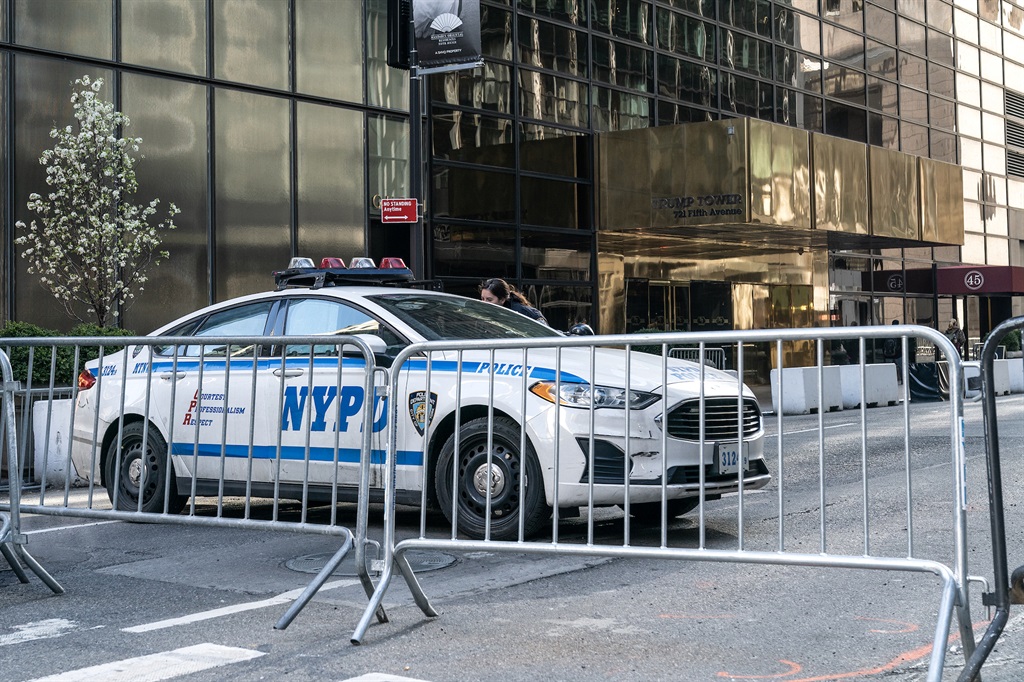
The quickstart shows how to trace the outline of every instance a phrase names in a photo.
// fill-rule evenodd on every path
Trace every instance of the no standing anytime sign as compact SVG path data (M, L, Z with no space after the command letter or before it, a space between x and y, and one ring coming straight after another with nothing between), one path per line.
M381 200L381 219L382 223L415 223L418 219L418 200L414 198L385 198Z

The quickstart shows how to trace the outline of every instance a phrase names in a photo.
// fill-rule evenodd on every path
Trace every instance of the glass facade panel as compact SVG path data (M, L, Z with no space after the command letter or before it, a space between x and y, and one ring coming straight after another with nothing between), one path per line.
M825 134L867 143L867 115L866 111L826 100L824 116L825 126Z
M830 65L823 74L824 95L843 100L849 103L864 106L866 102L866 78L864 73L858 70L851 69L836 65Z
M144 65L167 70L192 74L206 74L206 0L152 0L146 1L121 2L121 43L122 59L126 62Z
M981 54L981 77L995 83L1003 84L1003 60L1001 56L990 53L982 49Z
M824 0L822 9L825 17L831 21L859 32L864 31L864 2L860 0Z
M923 126L916 125L903 121L900 126L901 140L901 151L914 155L927 157L929 149L928 129Z
M976 17L958 8L954 12L954 19L955 35L961 40L976 45L978 44L978 21Z
M215 77L228 80L286 90L289 86L289 7L287 3L276 0L213 0L213 69Z
M926 15L928 25L947 34L952 32L953 12L952 7L948 4L947 0L927 0Z
M521 17L519 23L519 54L521 63L531 66L560 72L569 75L586 76L588 62L587 35L583 32L532 18ZM601 39L597 40L604 45L608 42Z
M518 76L520 116L536 119L546 122L578 127L586 127L589 122L587 112L587 85L582 82L525 69L518 69Z
M812 132L823 132L823 116L822 101L820 97L813 97L804 93L784 88L776 88L776 112L775 121L800 128Z
M173 202L181 212L174 219L176 229L164 233L162 248L170 253L169 259L149 271L149 282L135 305L127 310L124 322L125 328L145 333L209 303L207 215L208 209L207 88L201 85L166 79L126 74L122 78L122 110L132 119L128 134L143 138L142 150L145 157L136 167L139 186L136 203L147 203L154 198L161 199L156 217L163 217L169 203Z
M957 107L958 113L958 131L962 134L977 138L981 138L981 113L977 110L962 104Z
M928 123L928 99L925 93L909 88L899 87L900 99L900 112L903 118L909 120L924 123Z
M650 127L654 122L650 98L617 90L594 86L593 91L593 128L597 131L608 131L638 129Z
M653 92L653 51L612 40L595 37L593 43L593 80L641 92Z
M897 41L896 36L896 17L893 13L870 4L865 6L865 13L867 30L867 34L873 38L891 45L895 45Z
M297 106L297 194L297 254L323 257L361 255L365 252L365 183L363 174L352 170L361 168L364 158L363 112L299 102Z
M823 55L827 61L838 62L850 66L863 69L865 64L865 40L863 36L828 24L823 24Z
M366 0L366 44L365 63L366 67L367 103L371 105L407 111L409 99L408 90L409 78L400 70L389 67L386 62L387 40L387 7L386 0Z
M554 3L549 0L517 0L519 10L530 12L576 25L584 26L586 22L586 7L589 0L563 0Z
M889 46L869 40L867 42L866 64L868 72L892 80L897 80L897 53L895 49Z
M364 196L399 197L411 196L409 164L409 153L410 149L408 121L370 115L367 119L367 142L368 146L367 165L368 186Z
M718 71L705 65L677 59L664 55L660 55L658 68L659 86L658 91L660 95L706 107L717 105Z
M463 70L433 75L428 79L431 99L437 102L475 108L505 114L511 114L511 67L488 62L482 67L472 70Z
M924 26L909 20L901 16L898 20L899 45L901 49L913 52L922 56L926 55L926 34Z
M717 34L714 25L697 18L670 11L664 8L656 8L658 44L660 49L690 57L702 61L713 63L717 62L716 39Z
M721 43L722 47L721 62L722 66L764 78L772 78L772 44L728 29L722 29Z
M899 82L904 85L908 85L923 90L927 90L927 75L928 71L927 64L924 59L904 52L900 52L898 60Z
M953 43L953 38L948 34L929 29L927 37L927 50L929 59L946 65L951 67L954 66Z
M515 190L515 175L510 172L501 172L476 168L449 167L438 164L433 170L431 194L435 203L432 209L434 214L445 218L491 222L513 222L516 217Z
M579 323L590 324L595 323L593 316L593 288L584 286L540 284L527 286L528 298L534 300L550 325L555 329L566 330ZM590 276L588 271L585 277Z
M896 117L899 112L898 89L895 83L868 76L867 81L867 103L868 107Z
M589 188L573 182L523 176L520 183L520 219L523 224L574 229L588 229L593 224L589 207L591 203Z
M49 134L54 125L71 125L74 120L70 98L73 80L85 75L106 80L101 95L110 98L111 73L107 70L67 61L19 55L14 55L10 61L14 84L12 105L17 113L13 147L11 151L13 220L30 221L36 214L28 212L26 205L30 193L41 193L45 187L45 168L38 163L43 150L52 148L54 143ZM50 328L66 330L74 324L55 300L40 287L37 275L27 273L27 261L20 257L22 247L13 246L15 257L9 265L13 271L14 286L12 318ZM81 315L88 319L83 307Z
M77 0L71 3L64 0L14 0L14 42L25 45L67 53L107 59L112 57L112 5L110 0Z
M588 180L591 176L591 166L589 148L589 137L560 129L530 124L521 125L519 149L519 166L521 170Z
M899 123L897 119L886 116L881 116L873 113L869 113L868 118L869 132L868 130L869 137L868 142L873 145L894 150L899 150Z
M658 125L669 125L702 121L707 121L714 120L716 117L712 112L673 103L660 98L658 101Z
M651 31L652 11L649 0L594 0L591 5L591 25L594 30L616 37L646 44L651 44L652 30Z
M512 283L517 277L516 254L519 250L515 229L509 226L489 225L482 229L478 226L470 227L442 222L435 223L432 233L434 276L448 278L471 278L467 282L445 282L445 291L475 297L479 296L479 285L482 280L493 277L500 277Z
M511 120L471 112L443 110L435 109L431 118L433 133L431 137L434 157L445 159L513 168L515 163Z
M772 9L770 3L766 0L720 0L719 20L723 23L752 33L756 33L764 37L771 37L772 33L771 27Z
M218 90L215 94L215 232L215 296L217 300L265 290L271 285L268 273L281 268L282 255L292 253L290 199L289 107L288 100L229 90Z
M933 63L929 63L928 81L930 94L937 95L953 99L955 96L955 74L953 70L942 67Z
M961 41L957 41L956 45L957 49L957 64L958 68L965 72L975 76L980 76L980 54L978 48L967 44Z
M821 28L820 21L815 17L795 12L784 6L777 6L775 10L775 38L778 44L786 45L819 55L821 44Z
M929 120L932 126L951 130L955 130L955 108L953 102L935 97L928 97Z
M746 116L771 120L774 108L774 95L772 85L733 74L723 73L721 103L722 108L727 115Z
M333 0L305 0L295 4L295 68L296 90L303 93L353 102L363 102L363 81L362 56L364 52L362 38L362 7L357 3L340 3Z
M480 7L481 35L481 54L494 59L505 60L511 60L513 55L513 33L514 22L509 11L503 8L484 5Z

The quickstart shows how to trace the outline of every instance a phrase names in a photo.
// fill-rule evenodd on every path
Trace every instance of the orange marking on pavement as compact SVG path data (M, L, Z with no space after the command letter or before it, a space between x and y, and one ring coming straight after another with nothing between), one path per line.
M794 662L781 659L779 662L789 666L790 670L781 673L766 675L751 675L747 676L735 675L722 671L716 673L720 677L728 677L732 679L746 679L750 680L757 679L776 679L786 677L798 673L802 671L802 666Z
M870 621L884 623L890 623L903 626L903 629L891 630L872 629L868 632L883 634L900 634L914 632L919 630L919 626L915 624L895 620L881 619L858 616L854 620Z

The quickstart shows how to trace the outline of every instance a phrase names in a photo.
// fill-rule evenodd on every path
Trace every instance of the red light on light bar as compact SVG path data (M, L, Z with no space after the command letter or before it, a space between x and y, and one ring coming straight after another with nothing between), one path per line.
M320 267L322 269L327 269L338 268L342 269L346 268L343 259L335 257L326 257L321 260Z
M389 257L387 258L383 258L380 267L382 269L406 269L406 266L404 262L401 258L393 257Z

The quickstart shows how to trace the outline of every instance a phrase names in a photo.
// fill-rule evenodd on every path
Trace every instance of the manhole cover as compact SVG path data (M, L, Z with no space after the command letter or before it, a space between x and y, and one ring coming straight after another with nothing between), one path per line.
M441 569L451 565L457 560L454 556L440 552L412 550L404 553L414 573L418 573ZM288 560L284 563L287 568L300 573L317 574L322 570L334 555L330 553L323 553L301 556ZM355 565L355 552L350 550L339 565L331 575L358 576ZM368 572L373 576L376 572L370 568L376 557L372 552L367 552L365 559Z

